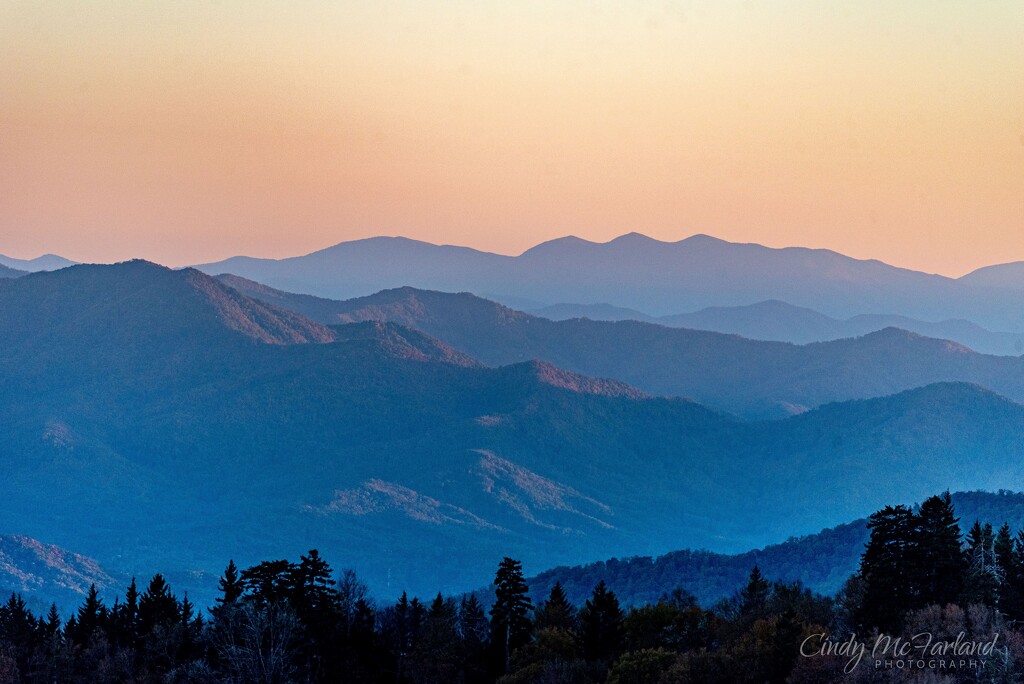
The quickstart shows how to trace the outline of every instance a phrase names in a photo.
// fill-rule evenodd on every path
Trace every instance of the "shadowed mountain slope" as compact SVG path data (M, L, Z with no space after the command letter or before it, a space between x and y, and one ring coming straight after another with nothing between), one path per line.
M337 567L355 566L384 598L399 588L422 594L474 587L505 554L524 559L531 570L623 554L652 555L685 546L735 552L840 523L893 500L916 500L944 487L996 489L1021 478L1024 465L1024 408L980 387L958 383L933 385L886 398L831 405L783 421L746 424L689 401L649 396L621 382L579 375L556 364L528 360L495 368L480 365L423 333L373 321L327 327L252 298L194 271L171 271L137 261L108 267L76 267L0 282L0 464L0 511L6 530L72 548L96 558L112 573L144 577L159 569L181 578L176 587L205 602L215 582L187 583L197 573L217 574L228 557L241 565L318 548ZM494 339L532 340L523 330L543 321L474 299L472 317ZM376 305L408 312L411 303L398 296L391 302L361 302L354 310ZM462 306L436 314L445 325L469 314ZM712 350L742 339L704 333ZM506 330L480 319L489 309ZM635 340L613 338L639 356Z
M1024 402L1024 358L981 355L961 345L889 327L862 337L799 346L787 343L756 341L721 333L674 328L633 321L602 322L583 319L553 321L519 312L467 293L453 294L402 288L341 302L281 292L232 276L224 280L242 291L325 322L367 320L389 321L418 329L492 366L536 358L585 375L615 378L652 394L684 396L714 408L749 417L780 417L832 402L890 394L936 382L963 381L991 387L1013 399Z

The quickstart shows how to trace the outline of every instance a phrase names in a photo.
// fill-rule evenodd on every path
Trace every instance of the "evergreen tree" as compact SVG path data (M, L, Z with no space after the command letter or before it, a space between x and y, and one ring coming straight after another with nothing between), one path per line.
M38 624L21 595L12 593L9 600L0 610L0 641L6 642L7 646L13 649L18 668L22 672L27 672L31 655L41 641L41 635L39 631Z
M529 614L533 609L520 562L505 556L499 565L494 582L495 588L495 601L490 611L491 623L491 639L506 673L510 671L512 652L529 641L532 626Z
M624 616L615 593L607 589L606 583L602 579L595 588L590 599L586 602L579 615L579 632L584 658L589 661L612 662L619 654L625 636L624 623Z
M290 568L290 588L289 592L291 604L303 628L305 638L301 652L306 661L306 669L316 678L320 677L325 666L321 655L327 651L326 645L335 638L339 619L337 607L337 597L330 567L314 548L307 554L300 557L300 562Z
M182 597L178 610L181 639L181 644L179 649L178 658L186 662L196 659L200 654L200 645L203 635L203 615L196 612L196 606L188 598L188 593Z
M61 619L56 604L52 602L44 624L44 632L46 636L52 638L60 636L61 624Z
M556 582L549 595L548 599L537 608L535 620L537 629L553 628L571 632L576 628L576 610L569 602L560 582Z
M281 603L288 601L292 592L292 579L295 572L295 565L286 560L277 560L273 561L265 561L242 571L240 579L246 590L256 603L262 606Z
M115 643L120 645L134 647L138 645L139 631L138 608L139 595L135 578L133 577L130 584L126 590L125 600L112 611L112 618Z
M860 575L863 581L863 600L855 617L866 629L875 628L892 634L900 628L904 614L914 603L908 569L909 553L912 548L916 518L909 508L900 505L886 507L870 516L868 523L870 537L861 560Z
M997 606L999 599L1000 591L1006 576L998 561L996 550L996 538L991 524L982 525L977 520L967 535L967 554L969 565L962 601L966 604L975 603L982 603L989 606Z
M914 539L907 570L910 574L916 587L913 607L923 607L932 603L943 607L958 600L963 590L967 565L961 549L962 545L959 521L955 516L949 492L942 495L930 497L921 506L915 518Z
M1004 572L1008 572L1012 568L1014 561L1014 540L1008 523L1004 523L997 532L994 542L994 548L996 561Z
M74 624L69 620L68 629L73 641L81 645L86 645L105 628L107 619L107 611L98 595L98 590L93 583L83 604L79 609L75 617Z
M179 604L162 574L157 573L151 580L146 590L139 599L139 631L142 636L150 634L158 627L166 628L178 624L180 620Z
M1002 609L1009 619L1017 621L1024 621L1024 530L1019 530L1013 541L1013 549L1009 567L1006 572L1006 591Z
M233 560L230 560L224 572L223 576L219 579L218 586L221 595L215 599L218 608L234 605L241 597L244 591L244 584L242 580L239 576L238 570Z
M487 677L487 657L489 625L484 610L475 596L463 597L460 604L458 629L462 645L462 664L463 680L468 684L478 684L485 681Z
M746 586L741 590L739 598L739 610L742 615L757 618L765 611L770 593L770 584L762 575L759 567L755 564L752 569Z
M314 548L306 555L301 556L299 564L290 568L290 591L292 604L300 620L308 627L314 630L325 628L337 619L337 594L334 587L331 568Z
M460 668L460 661L457 606L452 599L444 599L439 592L426 612L421 637L414 651L413 668L416 674L414 680L422 682L457 682Z

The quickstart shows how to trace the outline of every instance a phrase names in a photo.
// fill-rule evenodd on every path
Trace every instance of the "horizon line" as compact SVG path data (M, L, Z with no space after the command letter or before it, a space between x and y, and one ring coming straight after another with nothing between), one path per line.
M733 241L705 232L695 232L677 240L665 240L653 237L639 231L629 231L604 241L590 239L574 234L567 234L541 241L517 253L494 251L468 245L426 240L399 234L382 234L336 242L301 254L289 254L282 256L257 256L245 253L233 253L228 256L204 261L193 261L181 263L168 263L149 257L136 255L128 258L119 258L108 261L79 261L57 251L50 251L31 257L17 257L5 251L0 251L0 257L17 261L29 262L51 257L70 260L76 264L115 264L135 260L144 260L174 269L205 266L239 258L273 261L301 258L330 250L343 245L378 240L402 240L440 248L467 249L478 253L509 258L518 258L543 245L563 241L573 240L592 245L608 245L626 238L635 237L664 245L674 245L696 239L703 238L730 245L741 246L753 246L776 251L789 250L801 250L832 253L854 261L865 263L873 262L906 271L956 280L986 268L1024 262L1024 260L1013 260L990 263L968 270L957 276L931 271L925 271L903 266L874 257L855 257L830 247L814 247L797 244L774 246L761 242ZM8 267L17 269L17 265Z

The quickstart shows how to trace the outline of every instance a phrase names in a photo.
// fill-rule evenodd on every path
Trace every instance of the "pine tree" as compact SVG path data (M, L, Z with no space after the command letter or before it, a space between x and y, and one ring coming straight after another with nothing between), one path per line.
M299 558L300 562L289 569L289 595L292 606L302 626L305 638L301 652L306 662L306 670L316 679L322 677L324 665L322 654L327 651L326 645L336 637L339 620L338 603L330 566L319 554L315 548Z
M770 592L770 583L764 579L757 564L755 564L752 569L746 586L741 590L739 598L739 610L742 615L758 618L765 610Z
M599 661L609 663L619 655L625 634L623 625L624 616L615 593L607 589L605 582L601 580L579 613L579 634L585 659L589 661Z
M863 599L855 617L860 624L867 629L876 628L884 632L893 633L901 626L904 614L914 602L908 570L909 555L912 548L916 518L910 508L901 505L886 507L870 516L868 524L870 538L861 559L860 574L863 584Z
M139 599L139 635L149 635L158 627L167 627L178 624L180 615L178 602L167 583L162 574L157 573L152 579L146 590Z
M1004 523L997 532L994 542L994 546L996 561L1005 572L1010 570L1013 564L1013 537L1008 523Z
M221 595L215 599L218 608L221 608L234 605L241 597L244 591L244 584L239 575L238 569L232 559L229 562L224 572L223 576L219 579L218 586Z
M529 641L532 626L529 613L533 610L520 561L505 557L499 565L494 582L495 588L495 601L490 611L491 623L491 639L503 665L503 671L509 673L511 664L511 655L515 650Z
M295 565L286 560L276 560L274 561L265 561L242 571L240 579L245 589L256 603L262 606L287 602L292 592L292 578L295 572Z
M322 628L328 623L332 623L337 617L337 596L330 566L314 548L306 555L301 556L299 564L291 567L289 580L292 604L300 620L310 628Z
M0 638L6 647L12 651L21 672L27 672L30 657L41 639L41 635L38 629L38 623L20 594L12 594L8 602L0 608Z
M56 604L52 602L44 624L46 637L53 638L60 636L61 624L61 619Z
M537 609L535 619L537 630L548 628L558 629L572 632L576 626L576 612L574 607L569 603L566 595L560 583L556 582L551 591L547 600L542 603Z
M489 626L487 618L481 605L474 595L464 597L460 603L458 629L462 645L462 664L463 680L469 684L475 684L486 681L488 672L487 659Z
M139 636L138 611L139 595L135 578L133 577L130 584L126 590L125 601L112 611L112 619L115 638L115 642L122 646L136 647Z
M454 600L446 599L439 593L431 604L425 615L421 638L414 652L413 665L417 680L429 682L452 682L457 680L460 667L460 660L458 630L458 613Z
M1024 620L1024 530L1019 530L1013 541L1013 549L1009 567L1006 572L1006 592L1002 607L1003 611L1009 619L1017 621Z
M950 495L948 491L942 495L930 497L921 506L915 518L913 545L910 555L907 570L915 585L913 607L923 607L934 603L943 607L958 600L963 590L967 568L962 546L959 519L955 517Z
M107 619L107 611L98 595L98 590L93 583L83 604L79 609L76 615L73 627L69 619L68 628L71 632L71 637L77 644L86 645L105 627Z

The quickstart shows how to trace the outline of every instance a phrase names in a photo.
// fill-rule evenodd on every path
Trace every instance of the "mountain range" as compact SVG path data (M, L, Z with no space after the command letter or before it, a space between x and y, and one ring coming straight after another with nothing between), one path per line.
M827 250L792 247L777 249L755 244L732 243L700 234L677 242L662 242L633 232L602 244L569 236L543 243L517 256L503 256L462 247L442 246L401 238L380 237L347 242L300 257L274 260L239 257L196 267L209 274L232 273L279 289L344 300L406 285L424 289L474 292L521 308L524 302L533 302L535 308L567 302L625 307L653 316L667 316L708 307L743 306L773 298L844 320L862 314L896 315L930 321L965 319L993 331L1024 332L1024 277L1017 278L1022 269L1011 265L984 270L956 279L899 268L874 260L858 260Z
M841 523L891 501L918 500L942 488L999 490L1024 475L1024 407L985 388L960 382L934 383L889 396L827 405L778 421L744 421L690 400L666 396L609 373L579 373L533 355L538 341L522 331L533 326L559 326L467 295L450 295L460 306L436 308L423 293L394 292L349 304L350 315L327 324L260 298L192 269L174 271L143 261L108 266L77 266L0 281L0 458L4 464L0 508L7 530L68 547L95 558L113 574L145 576L156 568L181 577L197 602L208 598L214 581L188 586L186 578L218 574L228 557L240 565L317 548L338 567L355 567L385 598L403 589L420 594L471 588L506 554L525 559L529 570L619 555L656 554L684 547L734 553ZM667 337L663 348L636 346L648 335L696 335L708 357L691 367L706 370L709 363L738 365L737 384L755 364L742 359L762 345L801 354L798 347L636 323L608 325L610 329L642 332L601 338L603 328L569 328L585 358L606 346L608 356L666 354L679 343ZM937 355L976 357L949 343L889 332L867 344L849 340L850 375L822 375L838 385L858 376L865 360L880 356L894 374L907 360L897 353L908 340ZM463 340L437 339L422 322L434 316L438 330L463 320L478 327ZM495 361L520 346L514 364ZM374 307L392 312L377 319L365 313ZM668 355L664 367L688 357Z
M529 315L467 293L455 294L400 288L342 302L286 293L233 276L222 276L222 281L252 297L302 314L325 324L371 320L387 321L419 330L493 367L535 358L584 375L615 378L655 395L684 396L713 408L747 418L778 418L836 401L876 397L939 382L962 381L990 387L1017 401L1024 401L1024 358L981 355L957 344L889 328L858 338L804 345L757 341L730 335L632 321L552 320Z
M744 306L726 307L708 307L695 312L658 317L652 317L637 311L602 305L559 304L534 310L528 313L554 320L585 318L608 321L637 320L667 326L735 334L751 339L806 344L862 336L891 327L909 331L924 336L953 341L985 354L1019 356L1024 354L1024 333L993 332L965 319L954 319L937 322L927 322L903 316L879 314L863 314L844 320L833 318L808 308L794 306L778 300L767 300Z
M51 271L67 267L75 264L75 262L60 256L52 254L47 254L31 259L18 259L0 254L0 266L4 266L25 272Z

